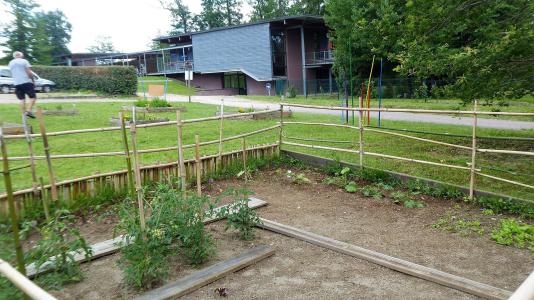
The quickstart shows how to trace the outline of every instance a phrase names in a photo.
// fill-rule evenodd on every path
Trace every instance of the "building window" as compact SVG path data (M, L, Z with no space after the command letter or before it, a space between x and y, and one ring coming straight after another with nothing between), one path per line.
M286 76L286 46L285 35L282 30L272 30L271 35L272 62L273 68L273 76Z
M223 88L227 89L228 88L234 89L238 89L246 91L246 77L244 74L240 73L225 73L223 76Z

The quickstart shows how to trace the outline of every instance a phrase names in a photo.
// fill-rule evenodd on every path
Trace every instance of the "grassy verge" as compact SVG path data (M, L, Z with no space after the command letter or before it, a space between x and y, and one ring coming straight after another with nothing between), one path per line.
M367 151L463 166L469 166L471 151L410 140L378 133L366 132L364 139ZM81 103L76 106L81 111L77 117L47 116L46 123L48 132L62 130L103 127L108 126L109 117L117 115L122 103ZM122 151L120 131L55 137L50 139L51 154L59 154ZM533 157L505 155L490 153L478 153L477 164L485 173L530 184L534 181L534 161ZM446 182L467 187L469 180L468 170L451 170L444 168L366 156L365 165L375 168L389 170ZM95 158L53 160L54 170L58 181L92 174L124 169L126 164L122 157L103 157ZM285 135L289 137L344 141L349 143L340 143L313 142L320 145L357 149L358 132L353 130L327 127L323 128L314 126L285 125ZM176 127L163 127L140 129L138 135L139 149L173 146L176 142ZM464 135L471 136L471 127L421 123L415 123L387 120L386 127ZM534 200L534 190L479 177L475 186L479 189ZM205 122L188 124L184 127L184 144L194 143L194 135L198 133L203 141L218 139L218 122ZM227 120L225 124L224 136L226 137L275 125L277 120L259 120L255 121ZM534 151L534 143L530 141L514 141L481 139L478 147ZM285 148L336 159L357 163L358 155L329 151L286 146ZM213 116L218 107L209 105L182 103L188 109L183 115L184 119ZM479 136L493 136L534 137L534 130L510 131L480 128L478 132ZM176 160L176 152L171 151L160 153L142 154L142 164L149 164ZM327 115L295 114L292 120L339 123L339 117ZM16 190L31 186L29 170L23 170L13 173L13 180ZM278 131L273 131L247 138L248 145L269 143L277 140ZM23 140L10 140L7 144L10 156L27 156L27 148ZM436 139L441 141L469 146L471 142L470 138L413 134L422 137ZM17 105L1 105L0 112L3 116L7 116L6 122L17 122L19 118ZM38 161L37 168L38 174L47 180L45 161ZM224 144L224 151L239 149L241 141L232 141ZM202 154L212 154L217 152L217 145L202 147ZM34 144L36 153L42 156L43 150L40 139L36 139ZM176 116L172 113L160 114L172 120ZM194 157L191 149L185 152L186 157ZM34 128L39 128L36 120L30 120ZM24 162L12 162L13 167L24 164ZM0 190L4 189L3 182L0 178ZM56 104L43 105L53 108Z
M142 77L143 80L151 81L154 80L160 80L163 82L148 82L144 83L144 87L147 92L148 90L148 85L165 85L165 80L169 78L168 87L168 94L187 95L190 91L192 96L196 93L194 88L189 89L183 82L178 80L162 76L148 76L146 77ZM138 82L138 92L143 93L143 85L140 79Z
M397 98L395 99L382 99L382 108L396 108L417 109L440 110L473 110L473 104L463 105L459 99L403 99ZM495 101L491 103L483 101L478 104L478 111L503 112L534 112L534 97L526 97L521 99L512 99L504 101ZM325 95L323 96L311 96L307 97L299 96L295 98L285 98L286 102L302 104L328 106L341 106L341 102L336 95L329 96ZM267 102L280 102L280 97L272 96L242 96L248 99L253 100ZM479 116L487 118L511 119L529 121L534 121L534 117L526 116ZM377 108L379 104L377 99L371 99L371 107ZM356 95L354 101L354 106L358 107L358 98ZM352 106L352 99L349 99L349 106Z

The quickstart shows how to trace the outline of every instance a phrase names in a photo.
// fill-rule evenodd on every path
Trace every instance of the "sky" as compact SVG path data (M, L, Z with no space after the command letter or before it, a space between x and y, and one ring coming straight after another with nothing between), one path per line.
M149 44L153 38L167 33L170 29L171 19L170 13L161 7L160 0L52 0L34 0L42 10L51 10L60 9L67 17L72 26L72 38L68 48L73 52L86 52L87 48L92 45L99 36L109 36L117 50L124 52L134 52L148 49ZM183 0L184 4L188 6L192 12L197 13L201 11L200 0ZM0 18L1 26L5 26L9 19L5 4L0 0ZM244 12L245 16L250 7L244 5Z

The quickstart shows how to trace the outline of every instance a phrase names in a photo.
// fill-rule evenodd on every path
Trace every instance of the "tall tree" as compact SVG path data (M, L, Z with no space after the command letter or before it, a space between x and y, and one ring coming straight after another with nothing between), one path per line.
M388 59L400 75L423 79L436 78L449 82L447 89L454 96L469 100L477 98L521 97L534 91L534 83L531 78L534 73L534 27L531 22L534 11L534 2L527 0L497 1L460 0L442 1L436 0L420 1L388 0L376 1L354 0L330 0L327 4L326 22L333 29L332 37L336 46L336 67L339 71L348 65L348 58L352 55L356 72L363 72L370 64L370 57L374 54ZM351 47L353 52L349 53Z
M67 45L70 41L71 24L67 20L64 14L60 10L44 12L37 12L34 17L34 30L32 34L32 52L37 64L49 64L59 55L71 53Z
M242 1L240 0L220 0L219 4L221 7L220 11L221 10L225 23L226 26L230 26L240 24L243 17L243 16L240 11L242 7Z
M98 36L95 40L94 44L91 46L86 49L91 53L112 53L117 52L110 37L108 36Z
M203 22L200 24L198 24L200 28L202 25L206 27L206 29L210 29L220 27L225 27L225 17L221 9L221 0L202 0L201 2L202 10L200 14L200 19L197 20Z
M10 9L10 13L13 17L13 21L4 28L1 34L6 39L0 45L7 49L3 51L9 60L13 51L22 51L26 57L31 60L32 58L31 45L32 23L33 19L32 12L37 5L31 0L4 0Z
M183 0L160 0L162 6L166 9L171 13L172 21L172 25L171 34L185 33L193 30L193 15L189 9L188 5L183 4Z
M250 21L254 21L267 20L285 16L289 15L288 14L288 8L289 4L287 0L249 0L248 3L252 8Z
M292 4L289 10L290 14L295 15L325 15L325 8L326 0L295 0Z

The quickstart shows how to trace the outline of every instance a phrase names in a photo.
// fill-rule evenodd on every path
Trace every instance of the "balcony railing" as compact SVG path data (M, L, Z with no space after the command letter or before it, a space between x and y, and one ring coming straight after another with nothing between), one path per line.
M184 72L189 69L193 70L194 64L192 60L184 61L172 62L168 62L162 63L162 61L158 59L157 64L157 69L158 73L180 73Z
M328 50L325 51L311 52L306 53L306 57L305 61L306 65L330 64L334 62L334 55L332 51Z

